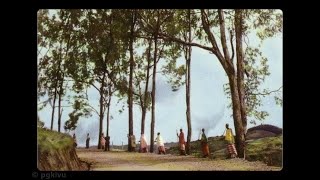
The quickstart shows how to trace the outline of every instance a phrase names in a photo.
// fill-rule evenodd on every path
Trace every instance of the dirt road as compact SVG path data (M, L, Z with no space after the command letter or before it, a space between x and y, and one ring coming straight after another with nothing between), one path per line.
M78 157L82 160L87 162L91 164L90 170L97 171L108 171L112 170L121 171L185 171L226 171L230 170L243 171L278 171L282 169L279 167L272 167L262 163L263 162L250 162L240 159L216 160L212 160L205 158L198 158L190 156L166 155L159 155L151 153L132 153L117 151L103 152L105 151L94 149L77 149Z

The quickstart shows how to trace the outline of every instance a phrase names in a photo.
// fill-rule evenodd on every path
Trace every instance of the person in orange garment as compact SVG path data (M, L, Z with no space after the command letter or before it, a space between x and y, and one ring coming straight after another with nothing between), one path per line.
M186 155L185 146L185 141L184 134L182 129L180 129L180 134L178 135L177 133L177 135L179 139L179 143L180 155Z

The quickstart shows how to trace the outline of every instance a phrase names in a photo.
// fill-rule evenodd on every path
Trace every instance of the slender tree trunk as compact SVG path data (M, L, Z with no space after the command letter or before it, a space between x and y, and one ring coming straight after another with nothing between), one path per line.
M236 46L237 66L237 79L239 96L241 108L241 115L244 132L245 133L246 133L247 125L247 120L246 105L245 100L244 81L244 60L242 42L242 10L235 10L235 26L236 42Z
M146 105L143 105L142 110L142 114L141 129L141 134L144 134L145 130L145 122L146 112L146 108L144 106Z
M110 117L110 105L111 101L112 93L110 93L111 91L110 84L109 86L109 90L108 92L109 94L107 106L107 121L106 125L107 123L106 132L106 136L109 142L107 142L107 144L105 146L105 151L110 151L110 146L109 148L110 142L110 138L107 137L109 137L109 133Z
M110 119L110 109L111 97L113 97L109 94L108 104L107 111L107 126L106 130L107 128L106 135L107 136L109 136L109 129L110 123L109 125Z
M233 109L233 114L234 124L236 135L235 139L236 143L236 147L238 152L238 156L241 158L245 157L244 156L244 143L245 141L241 115L241 105L239 99L238 87L237 83L237 79L235 74L231 74L229 73L228 75L230 88L231 92L232 103Z
M62 77L59 78L63 78L62 79L59 86L59 97L58 102L59 100L58 105L58 132L60 132L61 126L61 119L62 115L61 104L63 92L63 85L64 77L64 73L62 73Z
M130 65L129 84L129 90L128 94L129 106L129 137L132 135L133 135L133 80L132 82L133 78L134 58L133 50L134 34L134 28L136 16L135 12L133 13L132 11L132 21L131 26L129 47L130 55ZM128 151L131 152L132 150L130 139L131 138L128 138Z
M59 93L59 98L58 113L58 132L60 132L61 124L61 118L62 114L61 107L61 96Z
M142 114L141 129L141 134L145 134L145 120L147 109L147 99L149 95L148 93L149 79L149 75L150 71L149 69L151 58L151 48L152 42L150 38L149 43L147 58L148 63L147 66L146 85L145 86L144 97L142 110Z
M192 134L191 117L190 100L190 93L191 77L190 73L191 65L191 45L189 45L187 54L188 52L187 67L187 76L186 89L187 87L186 94L186 95L187 115L187 123L188 129L187 140L186 149L186 153L189 154L191 153L191 148L190 143ZM190 9L188 10L189 26L189 43L191 43L191 24L190 19L191 21L190 13Z
M59 127L58 132L60 132L61 123L61 119L63 111L63 108L61 108L61 110L59 114L59 120L58 123L59 121L58 126Z
M54 117L55 109L55 105L57 90L57 86L55 86L54 96L53 101L52 111L51 120L51 125L50 129L53 130L53 125Z
M154 35L154 52L153 71L152 88L152 112L151 127L151 131L150 148L150 152L153 153L154 149L154 134L155 116L155 101L156 83L156 78L157 60L157 35L158 34Z
M101 82L101 84L99 92L100 94L100 102L99 100L100 105L99 120L99 127L98 144L98 149L102 149L101 148L100 138L102 134L103 123L104 115L104 90L103 92L104 87L105 75L106 75L104 72Z
M187 112L186 110L187 123L188 131L187 136L186 153L189 154L190 154L190 148L191 150L190 144L192 132L190 110L190 58L187 62L187 77L188 75L186 86L187 90L186 91L186 98Z
M61 63L62 49L61 51L62 47L62 42L60 42L60 46L59 51L60 51L59 55L59 59L58 68L56 71L56 75L55 88L54 96L53 105L52 113L51 122L51 130L53 130L54 112L55 114L55 103L57 96L57 91L60 78L59 80L60 69ZM59 111L58 113L60 113Z
M129 101L129 136L133 135L133 108L133 93L132 89L133 83L132 81L133 77L133 52L132 41L131 39L130 46L130 69L129 86L129 97L128 95ZM128 150L130 153L131 151L131 144L129 141Z
M63 70L61 69L62 55L62 51L60 51L60 56L59 67L58 67L60 84L59 91L59 101L58 110L59 114L58 119L58 132L60 132L61 126L61 119L62 115L61 104L63 93L64 89L63 91L64 74ZM67 58L69 47L70 42L71 38L71 37L70 34L67 42L67 48L65 54L65 55ZM69 25L70 18L68 18L66 25L70 26ZM69 32L71 31L69 27ZM62 74L61 72L62 70ZM62 42L61 43L62 45ZM61 46L60 47L61 49Z

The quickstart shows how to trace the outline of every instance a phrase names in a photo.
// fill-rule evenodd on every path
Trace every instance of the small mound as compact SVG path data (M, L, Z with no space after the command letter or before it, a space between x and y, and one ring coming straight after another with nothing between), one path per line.
M282 129L278 127L271 125L265 124L267 125L261 125L250 128L247 131L246 139L250 140L251 139L256 139L268 137L272 137L277 136L282 134Z

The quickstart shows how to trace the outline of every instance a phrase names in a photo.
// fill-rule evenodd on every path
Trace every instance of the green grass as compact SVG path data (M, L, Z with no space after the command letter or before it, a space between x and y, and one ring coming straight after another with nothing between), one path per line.
M246 159L250 161L261 161L269 165L276 166L282 166L282 135L280 136L272 137L268 137L254 140L248 143L246 149ZM227 155L225 142L222 137L209 137L209 148L212 155L211 158L216 159L226 159ZM191 148L192 156L198 157L202 157L201 146L199 141L191 142ZM179 154L178 147L173 147L169 149L171 154Z
M37 137L38 141L38 148L40 152L47 152L49 153L56 150L59 150L67 148L71 148L73 145L73 140L71 136L53 131L41 128L38 128L38 133Z
M252 160L259 160L264 162L268 164L269 165L282 166L282 134L281 136L264 138L258 139L248 144L246 149L246 153L247 159Z

